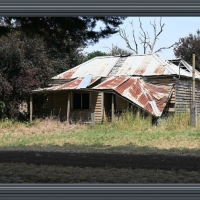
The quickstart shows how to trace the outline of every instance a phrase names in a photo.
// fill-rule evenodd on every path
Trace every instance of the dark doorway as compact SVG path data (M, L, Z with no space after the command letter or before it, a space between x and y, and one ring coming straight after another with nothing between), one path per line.
M112 96L113 94L111 93L104 93L104 105L105 111L104 115L105 113L105 118L109 120L109 121L111 120L111 116L112 110L111 111L112 107ZM114 109L116 110L116 97L114 94Z

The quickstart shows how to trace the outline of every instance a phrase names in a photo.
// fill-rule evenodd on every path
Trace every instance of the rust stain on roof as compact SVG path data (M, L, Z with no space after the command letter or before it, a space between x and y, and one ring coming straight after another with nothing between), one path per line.
M138 75L142 76L163 75L167 75L174 74L179 75L179 67L172 62L168 60L163 59L155 54L147 54L145 55L139 55L129 56L124 60L120 63L121 58L119 57L106 56L98 57L92 59L62 73L52 78L53 79L66 79L79 78L84 77L90 74L94 77L98 77L99 76L104 77L108 77L110 72L114 69L117 68L115 76L127 76ZM180 68L180 74L184 76L191 77L192 75L192 70L191 66L184 61L181 61L182 63L188 70L183 70L185 69ZM196 70L196 77L198 78L200 77L200 73Z
M79 86L80 82L84 79L82 78L78 78L70 82L65 84L58 88L58 90L62 90L65 89L63 90L71 89L75 89ZM101 78L99 77L97 78L92 78L91 82L88 86L92 85L94 83Z
M153 74L159 74L157 75L161 74L164 74L165 68L161 65L159 64L155 70L154 70Z
M161 87L163 86L158 86L146 83L138 77L134 77L128 78L121 77L121 80L119 76L114 78L110 78L110 79L106 81L93 88L96 89L113 89L114 91L115 92L131 101L132 102L141 107L141 108L155 116L161 116L164 109L168 100L168 97L172 88L172 85L168 86L168 89Z
M113 89L117 87L128 79L127 77L114 77L110 78L99 84L98 86L94 87L94 89Z
M166 93L168 90L164 87L166 86L161 87L157 87L154 85L149 83L147 84L150 89L158 93Z
M143 74L146 70L146 67L140 67L139 69L138 67L134 73L135 75L139 75Z
M139 75L144 74L144 73L149 65L152 59L152 56L145 56L141 63L135 71L134 73L135 75Z
M79 85L83 78L78 78L70 82L65 84L59 88L60 90L65 89L76 89L78 85Z
M62 78L65 79L71 78L71 77L74 73L74 71L70 71L68 72L64 74L63 74Z

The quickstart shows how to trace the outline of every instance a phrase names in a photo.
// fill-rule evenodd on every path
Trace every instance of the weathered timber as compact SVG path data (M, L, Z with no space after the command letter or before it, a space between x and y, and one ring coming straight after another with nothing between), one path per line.
M94 126L95 124L95 114L93 113L91 113L91 126Z
M114 118L114 94L112 94L112 100L111 111L112 113L111 114L111 118L113 122Z
M191 108L190 113L190 122L191 126L192 126L196 127L197 125L197 110L196 103L194 102L191 103L191 107L190 110Z

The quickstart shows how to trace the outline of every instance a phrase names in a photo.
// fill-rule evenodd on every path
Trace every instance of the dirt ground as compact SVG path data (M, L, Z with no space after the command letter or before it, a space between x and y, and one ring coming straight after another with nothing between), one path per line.
M144 169L167 170L171 170L176 171L180 170L193 171L200 171L200 157L186 156L178 156L156 155L145 155L123 154L117 154L95 153L73 153L51 152L44 152L22 151L0 151L0 163L22 163L40 165L48 165L65 166L80 167L85 168L83 167L102 168L108 167L119 168Z

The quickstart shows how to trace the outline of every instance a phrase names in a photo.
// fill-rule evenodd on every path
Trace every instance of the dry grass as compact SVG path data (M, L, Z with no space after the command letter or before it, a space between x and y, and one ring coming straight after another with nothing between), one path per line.
M108 153L112 152L138 154L150 154L185 155L200 156L200 124L195 128L189 127L189 117L187 113L173 116L163 119L159 126L151 126L151 118L143 118L126 113L119 120L117 117L113 123L106 122L103 124L96 124L95 127L75 125L68 125L55 120L47 119L41 121L37 120L32 123L22 123L9 120L0 123L0 150L25 150L75 152L104 152ZM85 167L86 168L59 166L48 166L44 165L38 166L32 164L28 165L23 163L0 163L0 182L5 183L84 183L200 183L200 171L190 172L182 170L176 171L158 170L136 169L97 168Z
M36 120L32 123L24 122L26 123L21 123L14 120L8 120L1 122L0 123L0 134L8 134L12 133L14 135L19 135L36 134L40 135L42 134L46 134L54 132L54 133L59 132L70 132L77 131L82 128L80 125L68 125L65 123L61 123L60 121L47 118L48 119L42 120Z
M151 126L151 118L143 118L138 115L135 116L130 113L124 113L120 119L116 118L113 123L106 122L102 124L96 124L95 127L76 125L68 125L52 119L48 119L40 121L38 120L33 122L32 124L28 123L21 123L13 121L0 122L0 149L13 149L54 151L87 152L112 152L125 153L148 154L154 154L163 153L161 154L186 155L199 156L200 150L200 124L195 128L189 126L189 116L187 113L173 116L163 119L161 124L158 126Z

